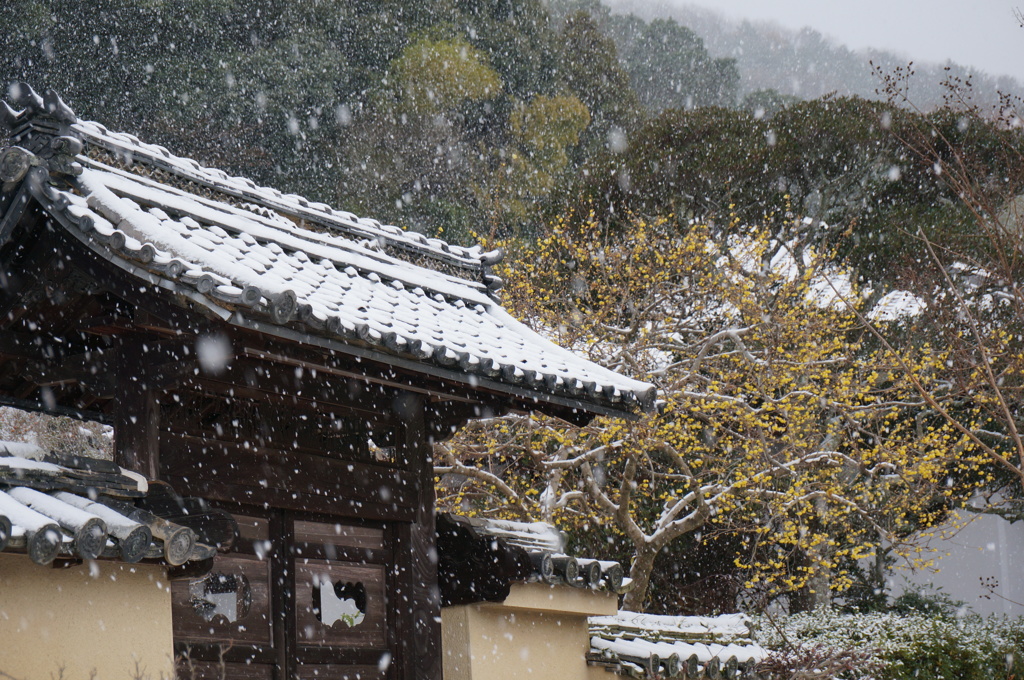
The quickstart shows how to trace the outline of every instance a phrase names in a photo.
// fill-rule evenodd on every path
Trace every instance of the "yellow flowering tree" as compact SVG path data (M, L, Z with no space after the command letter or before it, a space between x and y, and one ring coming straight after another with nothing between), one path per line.
M630 545L632 588L622 606L636 610L644 606L657 554L682 537L717 532L742 535L745 549L734 557L748 584L769 596L794 593L792 601L810 606L851 585L851 575L842 567L882 547L907 552L912 533L935 522L964 485L947 483L956 464L975 466L974 445L941 418L933 417L889 350L876 345L856 313L841 301L861 297L844 275L794 237L783 242L757 228L717 231L697 224L681 233L666 220L633 220L630 230L611 232L592 222L555 224L538 242L501 244L508 250L505 303L523 320L565 345L610 368L658 384L662 399L657 411L633 420L599 418L582 428L544 417L509 416L475 424L437 450L439 499L452 510L548 520L570 531L613 534ZM918 359L919 376L936 374L944 358L935 351Z

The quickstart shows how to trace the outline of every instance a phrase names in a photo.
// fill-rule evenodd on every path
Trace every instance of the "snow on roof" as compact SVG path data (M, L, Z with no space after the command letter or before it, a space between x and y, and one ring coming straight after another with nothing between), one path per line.
M464 518L480 534L495 538L501 538L506 544L519 546L527 550L541 551L560 553L564 550L564 539L559 531L553 526L544 522L520 522L516 521L486 518Z
M603 665L618 673L638 677L674 677L680 675L687 677L719 677L718 668L730 667L734 670L725 677L736 677L740 670L758 663L768 655L768 651L752 640L748 617L742 614L730 614L714 617L653 615L624 611L620 611L616 616L590 617L591 650L588 659L592 664Z
M12 152L11 164L23 163L33 197L73 235L98 254L144 280L179 293L231 323L275 331L296 330L400 358L470 376L469 384L511 385L538 394L621 412L653 407L655 387L627 378L562 349L508 315L493 297L501 282L490 273L490 266L500 260L500 253L458 247L276 191L169 154L168 150L78 119L51 91L43 98L22 84L17 111L0 102L0 122L10 130L12 142L29 148ZM50 177L60 175L65 186L57 187Z
M614 616L593 617L589 619L592 628L606 627L621 630L633 630L647 632L654 632L677 636L698 636L703 639L728 640L750 637L750 618L740 613L722 615L713 617L657 615L624 611L620 611Z
M12 455L8 448L4 454L6 457L0 458L0 475L5 473L19 475L24 475L29 471L55 474L59 474L61 470L58 466L48 463L29 458Z
M920 315L927 307L927 303L921 298L908 291L896 290L883 296L867 314L868 319L874 322L884 322L895 321Z
M150 486L141 475L121 468L108 461L72 457L63 463L0 455L0 552L25 553L38 564L48 564L57 558L90 559L104 558L135 562L145 559L164 559L170 566L208 559L214 555L215 548L198 542L196 534L190 529L137 508L134 501L147 495ZM0 442L1 450L18 449L17 443Z
M26 442L16 442L0 441L0 456L14 456L37 460L42 457L45 453L44 449L35 444Z

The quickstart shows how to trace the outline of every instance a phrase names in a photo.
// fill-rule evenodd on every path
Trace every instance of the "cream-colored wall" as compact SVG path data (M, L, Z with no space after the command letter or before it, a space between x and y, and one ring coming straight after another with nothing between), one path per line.
M444 608L442 612L442 643L444 680L500 680L520 678L535 680L586 680L590 677L585 657L589 649L587 616L615 614L618 600L614 594L539 583L514 585L509 597L502 603L485 603Z
M586 678L588 680L618 680L621 676L609 670L608 667L600 665L595 665L593 666L588 666Z
M23 555L0 554L0 671L18 680L133 680L137 678L152 680L170 677L173 669L173 647L170 588L164 568L152 565L129 565L98 561L65 569L58 569L36 565Z

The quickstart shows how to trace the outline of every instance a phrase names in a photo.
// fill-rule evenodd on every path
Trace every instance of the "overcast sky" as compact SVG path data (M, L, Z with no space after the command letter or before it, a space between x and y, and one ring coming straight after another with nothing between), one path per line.
M888 49L905 55L908 60L942 62L951 59L960 64L977 68L991 75L1012 75L1024 82L1024 31L1014 17L1014 8L1024 7L1024 0L1009 2L1002 0L793 0L668 0L676 4L706 7L734 19L770 20L789 28L798 29L808 26L854 49L872 47Z

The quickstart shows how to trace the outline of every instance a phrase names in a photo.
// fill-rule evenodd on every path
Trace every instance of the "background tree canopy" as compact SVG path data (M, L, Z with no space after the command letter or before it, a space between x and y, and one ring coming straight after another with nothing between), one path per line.
M854 58L813 32L774 39L750 24L716 31L701 23L612 13L595 0L173 0L24 0L0 4L0 76L57 90L79 115L259 182L458 243L483 238L506 245L516 265L507 299L524 320L634 377L660 382L666 408L634 424L601 421L582 431L561 423L511 419L473 430L444 451L442 492L453 509L557 520L589 549L632 562L640 588L629 604L680 602L705 611L735 600L738 581L807 606L807 593L878 591L878 573L864 575L862 558L874 554L877 566L976 490L1016 503L1024 486L1021 404L1020 194L1024 191L1024 138L1009 97L993 111L972 107L960 80L936 86L947 104L923 111L909 107L900 75L883 83L883 100L829 92L825 75L806 71L807 53L849 66ZM894 289L917 291L920 313L874 334L866 312ZM853 302L844 312L819 303L822 272L841 273ZM742 40L747 51L723 58L723 44ZM803 78L800 92L778 79L791 71ZM777 257L791 257L793 270L780 274ZM696 583L710 596L695 602Z

